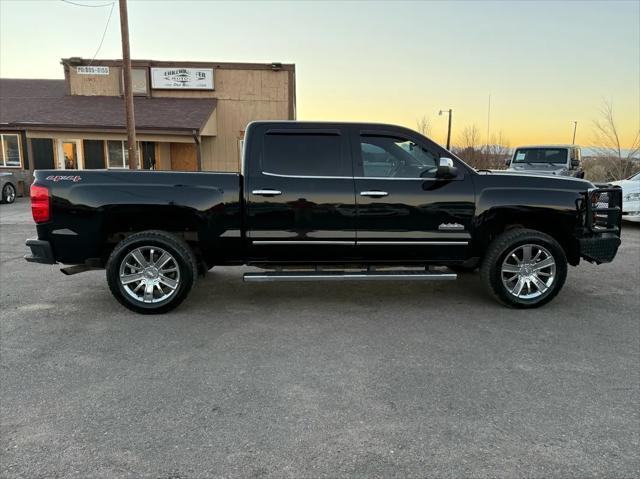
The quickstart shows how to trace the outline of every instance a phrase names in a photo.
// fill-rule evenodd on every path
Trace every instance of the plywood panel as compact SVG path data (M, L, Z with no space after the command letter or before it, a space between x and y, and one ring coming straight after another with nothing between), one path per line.
M212 98L232 100L263 100L288 101L289 76L287 71L253 70L223 70L215 69L214 74L214 91L153 90L152 97Z
M171 143L170 149L171 159L171 169L178 171L197 171L197 157L196 146L195 144Z
M109 75L86 75L77 73L75 67L69 67L69 79L70 91L72 95L99 96L119 96L121 93L121 67L110 67Z

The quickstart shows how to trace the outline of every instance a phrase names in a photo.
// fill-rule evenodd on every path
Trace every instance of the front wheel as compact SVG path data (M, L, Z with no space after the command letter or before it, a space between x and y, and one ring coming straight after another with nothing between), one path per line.
M567 271L567 260L563 249L553 237L539 231L527 229L515 229L503 233L491 242L481 266L481 276L486 288L503 304L516 308L533 308L541 306L552 300L560 291L566 279Z
M134 234L121 241L112 252L106 266L107 279L111 292L118 301L132 311L144 314L156 314L168 312L178 306L187 296L195 281L197 270L197 263L192 250L183 239L168 232L152 230Z
M16 197L16 190L14 186L10 183L8 183L3 187L2 192L2 202L5 203L10 204L14 202Z

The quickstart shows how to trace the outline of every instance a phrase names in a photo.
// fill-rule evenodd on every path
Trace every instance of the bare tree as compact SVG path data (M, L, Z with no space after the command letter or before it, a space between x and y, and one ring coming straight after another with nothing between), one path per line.
M635 137L625 155L623 148L623 142L620 137L619 128L615 120L613 108L613 103L604 100L600 110L601 118L593 122L594 129L593 134L593 142L595 145L596 158L607 164L606 180L610 181L624 179L631 175L634 171L634 160L640 152L640 129L635 133Z
M482 149L480 143L480 132L476 125L469 126L466 126L458 136L455 144L452 149L455 154L463 159L471 165L477 168L481 168L480 162L481 164Z
M422 118L418 119L416 123L417 123L417 131L421 133L423 135L427 137L431 137L432 127L431 120L426 116L423 115Z
M486 168L503 168L505 163L506 159L510 157L512 152L509 140L504 135L502 131L499 131L497 135L493 134L490 140L490 144L485 146L485 155L487 164Z
M509 143L501 131L497 134L491 135L490 144L486 145L481 144L481 136L480 131L475 124L464 128L458 137L454 148L454 152L472 166L478 169L490 169L503 168L506 158L510 157L511 151Z
M457 147L463 149L480 149L480 132L475 124L470 126L466 126L462 131L458 137L457 142Z

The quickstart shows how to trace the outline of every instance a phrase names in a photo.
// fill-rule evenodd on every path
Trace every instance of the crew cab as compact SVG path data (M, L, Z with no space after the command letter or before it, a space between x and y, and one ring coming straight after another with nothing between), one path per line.
M572 176L579 178L584 178L584 171L581 165L581 150L579 146L575 145L536 145L532 146L522 146L515 149L512 157L506 161L507 170L514 173Z
M30 197L38 238L27 240L29 262L67 265L61 270L68 275L95 268L105 268L108 285L116 300L138 313L159 313L171 310L185 299L198 276L216 265L254 265L261 270L243 274L245 281L391 280L452 280L460 272L480 268L480 278L490 293L506 306L526 309L543 305L557 295L566 279L568 264L577 265L582 258L599 264L612 261L620 244L621 190L612 186L598 187L583 179L476 171L447 150L422 135L400 126L377 124L260 121L247 126L241 173L83 170L72 171L36 170Z

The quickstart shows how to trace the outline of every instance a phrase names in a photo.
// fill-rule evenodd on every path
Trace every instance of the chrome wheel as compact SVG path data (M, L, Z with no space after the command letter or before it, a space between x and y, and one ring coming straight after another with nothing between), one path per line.
M520 299L534 299L544 294L552 285L556 276L556 262L551 253L545 248L536 244L526 244L513 249L505 258L501 267L501 276L503 285L510 294Z
M6 203L13 203L15 199L16 195L16 191L12 184L7 184L4 189L4 199Z
M164 301L173 296L177 291L180 281L180 271L176 259L168 252L162 248L150 246L143 246L130 251L121 262L119 272L119 280L122 287L127 294L139 302L148 303L156 303Z

